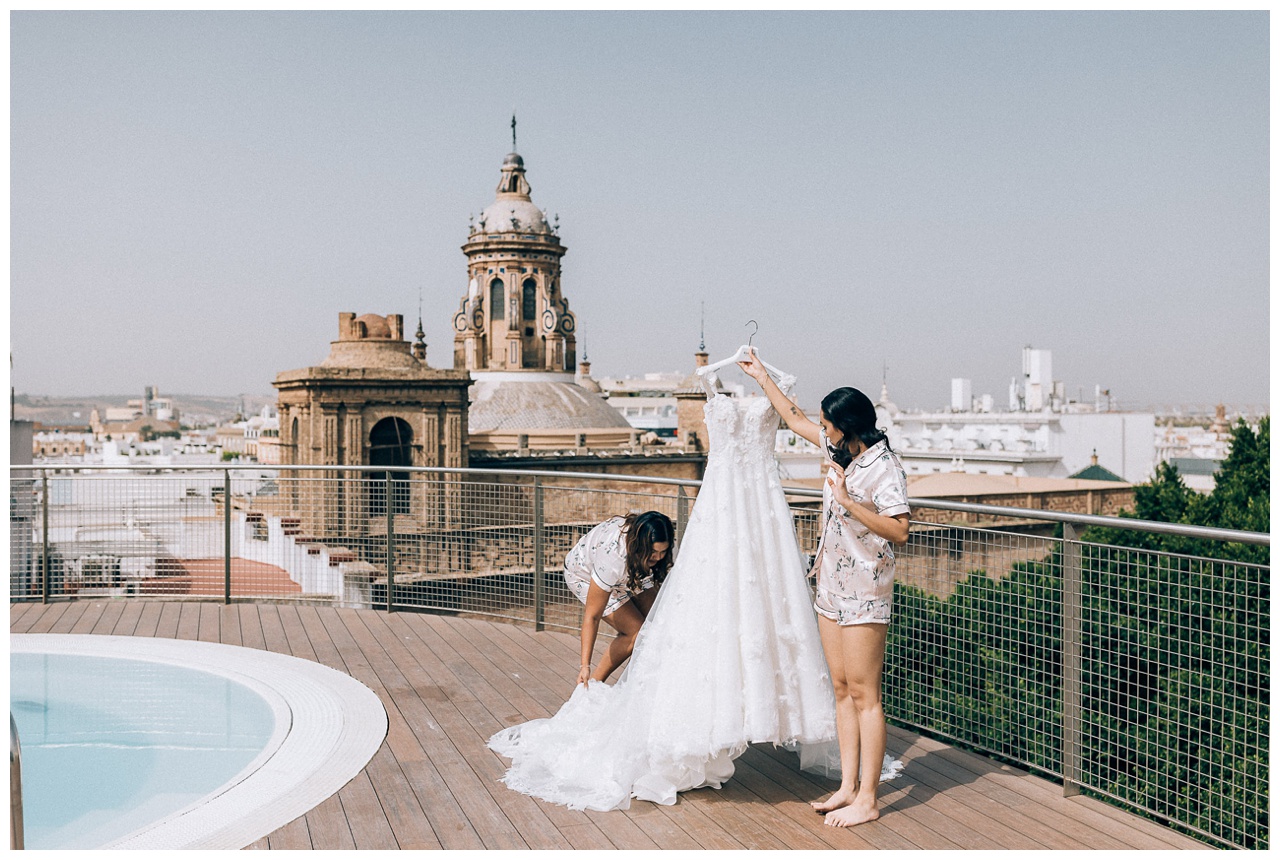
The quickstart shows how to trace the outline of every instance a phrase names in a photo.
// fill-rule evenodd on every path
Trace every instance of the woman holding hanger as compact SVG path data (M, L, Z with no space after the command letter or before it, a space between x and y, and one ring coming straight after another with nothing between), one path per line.
M910 533L905 471L882 431L875 428L875 408L865 393L850 387L837 388L822 399L820 422L814 423L781 391L754 350L739 366L760 384L774 408L793 432L820 448L829 458L823 501L823 530L812 568L818 574L815 601L820 634L835 693L837 738L840 746L841 784L832 797L812 805L833 826L851 826L878 818L879 766L886 747L886 727L881 698L881 683L894 575L894 544L904 544ZM860 766L870 776L859 780Z

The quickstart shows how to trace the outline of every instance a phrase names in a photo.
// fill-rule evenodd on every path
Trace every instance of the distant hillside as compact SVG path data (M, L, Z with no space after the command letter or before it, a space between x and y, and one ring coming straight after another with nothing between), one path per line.
M140 399L141 393L112 395L66 396L14 394L14 419L35 421L49 426L88 425L93 408L104 410L109 407L125 407L130 399ZM275 403L275 395L249 394L241 396L216 396L196 394L171 394L164 392L162 396L171 398L179 412L182 423L186 425L220 423L234 419L242 404L247 414L256 414L266 405Z

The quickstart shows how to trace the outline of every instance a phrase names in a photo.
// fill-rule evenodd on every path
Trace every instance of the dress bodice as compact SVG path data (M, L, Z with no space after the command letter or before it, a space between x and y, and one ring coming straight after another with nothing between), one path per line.
M733 398L721 393L717 393L709 398L704 408L704 414L709 440L709 468L719 463L750 464L774 464L774 450L779 417L766 396ZM791 378L783 378L782 383L784 393L791 387Z

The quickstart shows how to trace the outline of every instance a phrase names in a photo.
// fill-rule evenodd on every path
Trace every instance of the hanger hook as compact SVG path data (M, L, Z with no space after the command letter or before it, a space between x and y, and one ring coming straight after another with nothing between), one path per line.
M753 320L749 320L746 325L754 325L755 328L749 337L748 344L749 348L755 333L758 333L759 325L757 321Z

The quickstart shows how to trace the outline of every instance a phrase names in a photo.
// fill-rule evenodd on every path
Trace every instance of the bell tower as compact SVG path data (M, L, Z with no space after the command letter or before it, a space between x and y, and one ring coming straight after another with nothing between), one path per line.
M469 288L454 318L454 369L476 371L531 371L573 374L576 366L576 321L560 289L561 259L567 250L558 237L558 215L554 225L548 222L546 213L533 204L522 157L514 150L503 161L495 200L470 225L468 240L461 248L468 259ZM515 141L513 116L513 150Z

